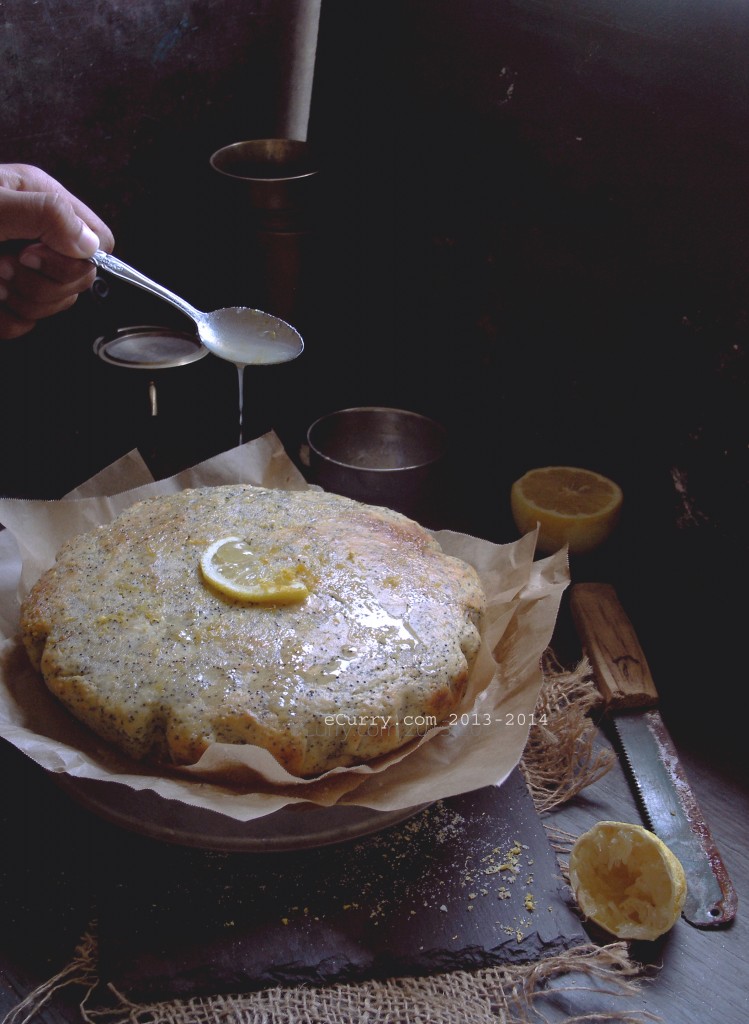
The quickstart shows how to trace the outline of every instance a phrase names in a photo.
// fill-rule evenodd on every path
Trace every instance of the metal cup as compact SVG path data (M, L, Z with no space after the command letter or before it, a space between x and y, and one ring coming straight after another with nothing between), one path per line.
M236 142L214 152L210 159L210 167L220 176L223 196L222 238L227 241L233 233L231 251L238 253L237 264L226 268L247 298L246 303L294 323L302 314L305 269L312 259L311 249L317 208L318 169L308 142L291 139L255 139Z
M305 141L289 139L256 139L237 142L217 150L210 158L211 167L234 184L237 198L242 197L256 215L259 224L268 230L296 230L309 222L317 181L318 171L309 144Z
M325 489L371 504L387 506L414 518L431 523L437 515L442 471L447 448L447 436L444 427L432 419L411 411L382 407L361 407L340 410L319 418L308 429L309 464L313 481Z

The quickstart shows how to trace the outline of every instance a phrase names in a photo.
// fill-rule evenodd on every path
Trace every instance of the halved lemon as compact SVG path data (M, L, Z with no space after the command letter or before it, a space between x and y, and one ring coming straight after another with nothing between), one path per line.
M221 593L234 599L251 603L288 604L304 600L308 595L307 584L298 576L298 567L282 563L275 563L271 557L257 555L245 541L236 537L226 537L215 541L206 548L200 559L200 569L204 580Z
M511 509L515 523L521 534L535 530L537 523L540 527L537 547L542 553L549 554L568 544L570 553L583 554L593 550L609 537L617 524L623 500L622 490L614 481L596 472L583 468L564 466L533 468L513 483L511 490Z
M639 825L614 821L601 821L579 837L572 848L569 864L570 884L582 913L610 933L620 939L654 940L669 930L679 918L687 893L686 880L682 864L665 843L653 833Z

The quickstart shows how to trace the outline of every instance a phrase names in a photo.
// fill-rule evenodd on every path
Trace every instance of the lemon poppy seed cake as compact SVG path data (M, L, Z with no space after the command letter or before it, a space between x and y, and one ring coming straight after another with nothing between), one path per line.
M211 743L251 744L265 748L292 774L307 778L337 766L350 766L397 749L416 735L413 726L442 722L460 702L479 646L484 593L474 568L444 551L428 531L399 513L317 490L283 491L241 484L193 489L136 503L110 523L70 540L21 605L21 629L27 652L52 693L91 730L135 759L175 765L194 764Z

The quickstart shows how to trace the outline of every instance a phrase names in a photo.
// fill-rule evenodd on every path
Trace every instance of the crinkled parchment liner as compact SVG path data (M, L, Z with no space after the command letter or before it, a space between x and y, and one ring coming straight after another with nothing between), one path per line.
M405 809L504 781L521 759L542 681L541 658L550 640L563 591L570 581L566 551L534 562L535 533L503 546L446 530L434 533L444 550L473 564L481 576L488 602L481 649L455 724L419 735L398 752L362 766L334 770L312 781L292 777L264 750L251 746L213 744L194 767L158 774L119 755L73 719L51 695L30 666L18 636L18 602L35 580L52 562L64 539L109 520L136 500L189 487L241 482L298 490L308 486L273 432L164 481L150 482L148 471L137 453L126 456L61 501L0 500L0 520L7 528L0 541L0 734L46 769L80 778L113 781L245 821L271 813L288 804L307 801L324 806L350 804L385 811ZM232 766L239 780L235 789L210 782L211 771Z

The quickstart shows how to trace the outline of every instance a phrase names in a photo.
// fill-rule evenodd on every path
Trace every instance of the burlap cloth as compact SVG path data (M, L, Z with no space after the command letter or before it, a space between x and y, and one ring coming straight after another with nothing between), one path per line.
M416 977L404 977L313 987L273 987L247 993L136 1005L98 976L96 925L93 921L68 965L26 997L4 1019L1 1024L27 1024L61 989L80 988L80 1019L91 1024L295 1024L530 1024L545 1020L544 1003L583 990L596 992L604 1008L565 1017L565 1024L581 1021L639 1022L660 1019L645 1011L627 1010L627 998L636 995L644 979L644 969L630 958L628 943L587 944L533 962ZM541 818L599 779L610 767L614 756L596 744L597 730L589 714L600 699L585 658L573 669L562 668L549 650L544 659L544 680L538 706L548 724L533 726L520 766ZM563 879L567 877L566 858L574 837L547 825Z

